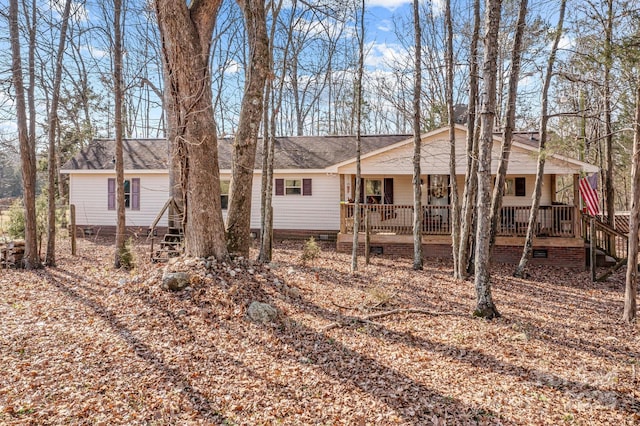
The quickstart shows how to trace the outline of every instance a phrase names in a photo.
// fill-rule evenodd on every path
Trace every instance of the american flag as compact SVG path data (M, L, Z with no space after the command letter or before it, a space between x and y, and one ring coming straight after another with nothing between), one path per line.
M586 207L590 215L595 216L600 213L599 206L597 190L598 176L596 172L590 176L585 177L579 180L579 190L582 197L584 201Z

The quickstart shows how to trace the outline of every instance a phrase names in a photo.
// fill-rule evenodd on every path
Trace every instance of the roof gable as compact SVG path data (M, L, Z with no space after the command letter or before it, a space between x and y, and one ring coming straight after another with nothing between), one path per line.
M362 157L362 174L413 174L413 139L409 138L398 143L370 152ZM449 127L443 127L422 135L421 162L421 168L424 174L449 174L449 160L451 149L449 139ZM536 174L537 169L538 143L537 138L530 138L531 132L518 133L513 140L508 169L508 174ZM546 159L545 174L570 174L582 171L589 172L598 172L597 167L575 159L557 154L549 154ZM466 144L466 127L457 124L455 128L456 146L456 174L465 174L467 165ZM492 174L496 173L501 153L501 137L497 135L493 138L492 157ZM335 171L341 173L355 173L355 157L336 165Z

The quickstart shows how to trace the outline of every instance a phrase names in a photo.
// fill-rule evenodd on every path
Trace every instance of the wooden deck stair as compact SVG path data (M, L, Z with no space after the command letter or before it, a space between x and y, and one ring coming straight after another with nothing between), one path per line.
M184 217L177 204L173 198L170 198L165 204L156 217L153 223L149 229L148 235L151 240L151 258L152 262L157 263L167 262L170 258L180 256L184 250L183 244L184 240L184 234L182 225ZM167 231L157 246L155 245L156 233L156 226L163 215L168 209L171 213L168 219L169 226Z
M628 252L628 235L612 227L597 217L583 214L582 219L582 223L583 237L585 241L585 246L589 251L589 264L593 281L603 281L616 271L627 264ZM598 268L603 269L599 271Z
M153 240L152 239L151 256L152 262L157 263L167 262L172 257L179 257L183 252L183 248L184 234L182 228L169 228L168 231L160 242L158 247L154 248Z

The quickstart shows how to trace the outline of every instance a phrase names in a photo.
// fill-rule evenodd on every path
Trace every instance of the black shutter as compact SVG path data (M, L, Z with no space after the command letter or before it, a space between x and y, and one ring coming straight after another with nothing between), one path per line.
M302 195L305 196L311 196L312 194L312 179L308 178L304 179L302 179Z
M280 196L284 195L284 179L275 179L275 194L276 196Z
M526 179L523 177L516 177L515 180L515 196L526 196Z
M394 193L393 178L384 178L384 204L393 204L394 202Z

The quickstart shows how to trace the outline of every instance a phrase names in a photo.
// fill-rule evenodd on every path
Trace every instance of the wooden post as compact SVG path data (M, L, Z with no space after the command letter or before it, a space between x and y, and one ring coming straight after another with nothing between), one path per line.
M573 194L574 204L574 223L573 227L574 231L574 237L577 237L581 232L586 233L585 230L580 230L581 220L580 221L581 215L580 205L579 182L579 175L574 173L573 178L573 188L574 196Z
M595 223L595 219L591 217L590 222L590 262L591 276L592 282L596 282L596 245L595 236L596 230Z
M71 237L71 253L74 257L76 254L76 209L74 204L70 204L70 215Z
M340 233L345 235L346 231L346 212L347 208L349 208L347 204L343 202L341 202L340 207Z
M552 204L557 201L557 192L556 174L551 174L550 177L551 200Z
M364 214L365 230L365 241L364 245L365 257L365 265L370 265L370 237L369 214L369 210L368 206L365 206Z

